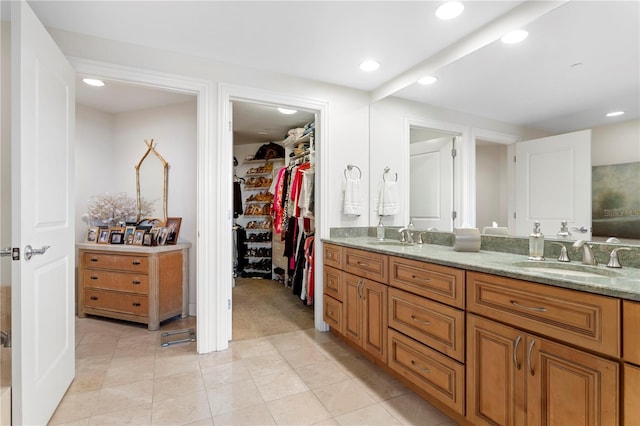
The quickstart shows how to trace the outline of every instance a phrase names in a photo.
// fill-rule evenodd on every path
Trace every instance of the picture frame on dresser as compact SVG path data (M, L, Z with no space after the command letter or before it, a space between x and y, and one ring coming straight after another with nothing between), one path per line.
M110 230L107 228L99 228L99 233L97 241L98 244L109 244L109 240Z
M153 244L153 234L150 232L145 232L143 236L142 245L145 246L152 246Z
M111 231L109 237L109 244L124 244L124 235L126 235L122 232L116 231Z
M127 245L132 245L134 240L134 234L136 229L135 226L127 226L124 233L124 243Z
M99 227L89 227L86 235L85 242L90 243L97 243L98 238L99 234Z
M132 245L143 245L143 239L146 232L144 229L136 229L134 232L133 241Z
M168 217L166 225L168 232L166 240L166 245L174 245L177 243L180 229L181 225L182 219L181 217Z

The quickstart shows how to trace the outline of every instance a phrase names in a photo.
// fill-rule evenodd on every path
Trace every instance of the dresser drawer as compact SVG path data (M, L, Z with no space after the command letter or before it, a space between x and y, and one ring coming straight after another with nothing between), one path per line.
M462 415L465 413L464 366L457 362L393 330L389 330L389 354L388 363L389 367L446 405Z
M332 298L332 297L325 295L323 298L323 320L332 328L341 334L344 334L343 311L343 303Z
M625 361L633 363L640 366L640 303L626 300L623 303L623 357Z
M148 296L106 291L87 288L84 293L85 310L91 314L90 308L133 315L148 317Z
M464 363L465 350L464 346L465 332L464 312L448 306L393 288L389 288L389 326L411 337L416 340L437 350L459 361Z
M148 275L105 271L104 270L84 270L83 277L83 284L85 288L105 289L107 290L122 291L141 294L148 294L149 286Z
M474 272L467 272L467 310L546 336L612 356L620 358L620 320L621 316L620 301L613 298L540 284Z
M324 256L324 264L330 266L340 269L342 268L342 247L340 246L325 243L323 246Z
M389 260L390 266L390 285L437 301L463 309L465 305L464 285L465 275L465 271L459 269L390 256Z
M336 269L331 267L325 266L323 269L323 277L324 293L330 296L339 301L344 301L344 286L342 278L342 272Z
M345 248L343 258L343 269L348 272L353 274L383 283L388 283L388 259L386 255L360 250L349 248Z
M104 253L99 253L85 252L83 255L83 263L85 268L100 269L112 269L131 272L148 273L148 260L147 256L126 255L119 255Z

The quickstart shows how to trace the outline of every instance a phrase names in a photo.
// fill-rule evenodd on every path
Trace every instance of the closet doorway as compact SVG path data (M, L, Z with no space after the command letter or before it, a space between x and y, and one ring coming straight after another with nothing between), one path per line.
M318 142L315 131L316 112L307 110L243 100L233 100L231 104L233 139L233 267L231 339L235 341L289 332L314 327L313 282L308 280L313 271L304 254L312 253L315 228L314 204L304 206L302 213L297 204L301 194L311 200L314 179L315 147ZM305 181L305 186L300 179L300 192L296 191L294 181L296 175Z

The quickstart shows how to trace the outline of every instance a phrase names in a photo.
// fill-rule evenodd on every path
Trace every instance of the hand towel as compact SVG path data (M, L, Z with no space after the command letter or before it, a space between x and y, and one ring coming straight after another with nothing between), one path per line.
M380 183L378 190L378 201L377 212L379 216L386 216L398 214L400 209L399 197L397 183L396 181L384 181Z
M344 194L343 213L346 215L361 216L363 208L363 204L362 197L360 189L360 179L347 178L344 187Z

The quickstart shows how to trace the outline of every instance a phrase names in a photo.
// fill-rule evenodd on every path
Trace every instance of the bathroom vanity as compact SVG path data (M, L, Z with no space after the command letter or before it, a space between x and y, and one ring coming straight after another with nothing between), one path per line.
M461 423L478 424L631 424L640 417L636 396L640 390L640 338L637 331L640 321L640 270L633 268L614 270L601 266L584 271L579 262L558 267L557 261L527 262L526 256L495 252L461 253L448 246L385 244L370 236L324 239L324 318L331 328L381 367L389 371L418 393Z

